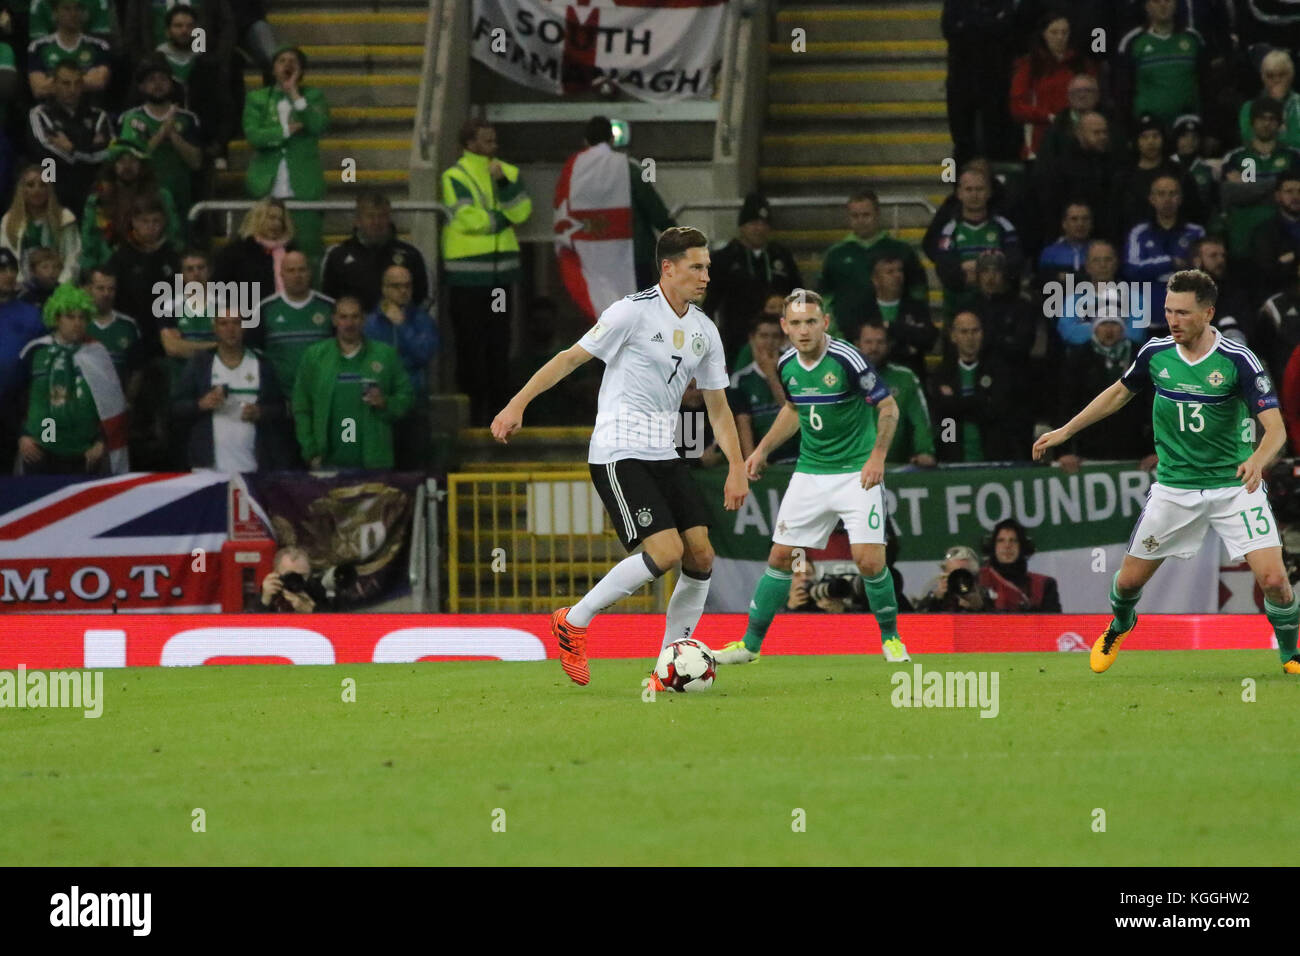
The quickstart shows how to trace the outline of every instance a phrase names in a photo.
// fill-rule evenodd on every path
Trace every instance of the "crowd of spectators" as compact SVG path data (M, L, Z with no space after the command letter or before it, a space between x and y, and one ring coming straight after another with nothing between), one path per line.
M322 199L326 188L318 141L331 122L325 93L310 82L303 50L276 44L261 0L0 0L0 365L0 472L104 472L112 470L259 469L310 465L425 468L428 464L429 410L429 365L440 347L427 266L418 249L397 239L388 198L379 191L358 192L353 235L325 251L319 212L287 209L285 201ZM253 204L234 235L220 241L189 215L194 204L213 197L216 176L228 167L229 143L247 139L251 155L243 190ZM309 371L356 369L338 395L317 379L299 380L305 364ZM262 71L263 86L244 94L246 68ZM392 428L406 415L412 430Z
M1144 341L1164 333L1164 282L1178 269L1201 268L1219 285L1213 325L1223 335L1252 348L1277 384L1288 422L1300 422L1300 259L1300 94L1294 87L1300 13L1220 0L1139 0L1119 3L1040 0L945 0L942 21L948 45L948 117L955 148L951 195L937 208L920 245L938 280L933 290L916 249L884 230L879 194L867 184L851 192L844 212L850 233L824 251L816 287L827 303L834 334L854 343L884 370L904 415L889 461L924 466L939 462L1026 461L1036 433L1061 425L1125 370ZM740 218L740 238L714 256L726 262L724 285L704 305L723 329L740 406L750 405L755 442L761 439L773 416L772 360L757 358L766 301L788 285L774 281L784 250L767 241L771 218L763 196L750 195ZM1071 472L1088 459L1130 460L1149 470L1156 463L1147 395L1058 449L1059 462ZM799 279L792 258L781 279ZM741 302L749 311L745 323L734 312ZM786 347L779 339L763 355Z

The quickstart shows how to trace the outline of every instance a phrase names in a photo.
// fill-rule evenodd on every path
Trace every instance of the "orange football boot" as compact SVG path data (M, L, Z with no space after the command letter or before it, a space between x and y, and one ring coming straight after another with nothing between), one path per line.
M586 685L591 681L586 652L587 628L569 624L567 618L568 606L554 611L551 620L551 631L559 643L561 666L570 679L580 685Z

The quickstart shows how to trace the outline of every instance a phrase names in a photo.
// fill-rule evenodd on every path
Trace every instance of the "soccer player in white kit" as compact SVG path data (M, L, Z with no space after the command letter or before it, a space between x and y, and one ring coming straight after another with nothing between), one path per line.
M546 363L493 420L490 431L503 444L520 426L528 403L594 357L606 362L589 454L589 470L618 536L631 555L618 564L575 605L554 611L550 626L560 645L562 667L573 681L584 686L591 679L586 655L587 627L596 614L680 564L682 572L669 603L663 645L691 636L704 609L714 553L708 539L709 512L677 451L677 422L682 396L692 377L698 383L718 445L728 460L723 506L737 511L749 490L735 423L724 395L729 383L721 339L715 324L695 305L707 290L710 260L707 237L697 229L676 226L661 234L655 253L661 271L658 284L610 305L580 341Z

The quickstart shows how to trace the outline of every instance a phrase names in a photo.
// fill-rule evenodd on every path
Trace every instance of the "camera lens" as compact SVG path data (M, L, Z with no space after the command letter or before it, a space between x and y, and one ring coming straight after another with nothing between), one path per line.
M960 568L950 572L947 581L948 591L960 597L965 597L975 588L976 580L974 574L968 570Z

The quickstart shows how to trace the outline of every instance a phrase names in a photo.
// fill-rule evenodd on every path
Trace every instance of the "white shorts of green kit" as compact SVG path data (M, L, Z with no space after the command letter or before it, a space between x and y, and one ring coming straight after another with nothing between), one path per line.
M1280 539L1263 483L1251 494L1242 486L1202 490L1176 489L1157 483L1152 484L1146 504L1131 537L1127 553L1139 558L1154 560L1171 557L1188 559L1199 551L1208 528L1212 527L1223 541L1232 560L1239 560L1247 553L1269 547L1280 547Z
M776 544L818 549L825 547L839 519L843 519L851 544L885 544L885 511L883 503L882 485L878 484L868 490L862 488L860 472L837 474L814 474L794 472L779 508L773 540Z

